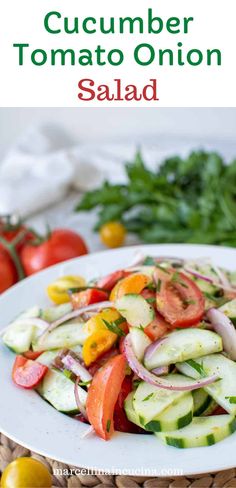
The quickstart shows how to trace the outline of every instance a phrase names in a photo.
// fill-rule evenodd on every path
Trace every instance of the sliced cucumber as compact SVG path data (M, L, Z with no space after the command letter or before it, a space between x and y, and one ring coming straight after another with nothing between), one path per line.
M42 316L42 309L38 306L36 305L26 310L20 314L17 318L18 321L18 319L29 318L41 318Z
M132 343L133 349L137 358L141 361L143 360L145 350L151 343L151 341L145 333L139 328L135 327L131 327L130 330L131 341Z
M133 405L134 392L130 392L128 396L126 398L124 402L124 407L126 415L129 421L142 428L144 428L141 423L139 419L139 417L134 408Z
M144 426L145 429L155 432L166 431L170 431L182 428L191 423L193 416L193 398L191 393L185 393L181 398L174 400L172 404L161 413L161 414Z
M193 409L194 416L206 415L212 412L216 406L216 404L212 398L204 389L200 388L201 389L195 390L192 392L194 405L194 411Z
M146 300L140 295L134 294L127 294L122 297L116 301L115 306L120 313L127 321L131 326L138 327L145 327L153 321L154 317L154 311L152 306L148 304Z
M163 441L168 445L179 448L188 448L208 446L212 445L226 438L236 430L236 421L233 415L215 415L217 416L205 417L194 417L192 423L181 429L173 431L167 432L156 433L157 437Z
M52 349L65 348L70 348L76 345L80 344L82 345L86 339L87 335L84 331L83 324L77 323L68 324L62 325L55 329L51 332L46 335L45 338L40 341L40 339L33 343L32 346L34 351L43 351Z
M135 273L140 273L147 276L151 279L153 279L153 275L156 269L156 267L155 266L145 265L139 265L141 266L136 266L134 267L135 271Z
M174 401L180 399L187 392L179 391L175 391L163 389L145 382L141 382L138 387L135 393L133 403L134 408L139 418L142 425L146 425L152 420L154 419L168 407L173 404ZM184 381L188 384L191 380L182 376L178 374L166 375L166 378L173 384L177 384Z
M220 379L212 384L203 389L223 408L229 413L236 415L236 398L236 363L227 358L221 354L212 354L214 355L205 356L194 360L200 365L201 365L206 375L209 376L214 374L218 375ZM176 366L182 373L193 378L200 378L199 373L187 363L176 364Z
M16 353L22 353L28 351L30 348L32 340L34 336L35 327L33 325L26 325L23 319L17 321L10 325L3 336L3 343L11 349Z
M230 319L236 327L236 298L226 303L219 308L219 310L225 314L226 316L230 318Z
M62 317L68 313L72 311L72 306L70 303L66 303L57 306L45 308L42 312L42 319L47 321L50 322L50 323L55 321Z
M58 371L54 370L49 370L46 374L38 390L39 394L59 411L67 413L71 413L78 412L77 404L76 404L74 392L74 383L62 373ZM87 404L86 403L87 394L85 390L78 386L80 399L83 405Z
M187 329L177 330L168 334L164 340L156 350L152 354L145 358L145 365L147 369L151 370L157 367L176 363L203 356L212 353L222 351L222 340L220 336L211 331L198 328L189 328Z
M52 363L58 354L60 350L61 349L53 349L55 350L51 350L43 352L37 359L37 363L38 362L48 367L49 367L53 364Z

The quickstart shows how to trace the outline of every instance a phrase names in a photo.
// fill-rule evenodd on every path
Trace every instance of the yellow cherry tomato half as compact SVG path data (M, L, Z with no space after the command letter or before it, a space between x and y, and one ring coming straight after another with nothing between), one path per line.
M70 296L69 298L68 290L72 289L73 288L78 288L86 286L86 282L83 277L79 276L65 276L59 278L54 282L50 284L47 288L47 293L49 298L57 305L65 303L70 301Z
M113 322L118 319L122 317L121 316L115 309L105 309L92 317L85 323L84 328L85 333L89 336L95 332L99 331L100 330L107 330L104 320L108 322Z
M88 366L98 359L102 355L110 349L117 340L117 335L109 330L100 330L90 335L86 340L83 346L82 356L86 366Z
M103 244L110 248L114 248L122 246L124 242L126 234L126 230L124 226L119 222L114 222L116 221L112 222L109 222L103 225L100 229L100 238Z
M18 458L7 466L2 475L1 482L1 488L52 488L52 477L47 468L42 463L35 459L28 457L22 457Z
M123 296L127 294L139 294L144 288L150 284L151 280L151 278L146 275L140 273L136 273L128 276L118 282L112 290L110 295L110 299L111 301L115 301Z

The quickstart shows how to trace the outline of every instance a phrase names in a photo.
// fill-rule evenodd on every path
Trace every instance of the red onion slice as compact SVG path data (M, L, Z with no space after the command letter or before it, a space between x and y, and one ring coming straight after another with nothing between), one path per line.
M183 382L183 385L174 385L170 383L170 381L164 379L156 376L152 373L147 370L139 361L136 357L133 350L132 345L130 334L128 334L124 341L124 352L129 365L132 370L136 373L138 377L150 384L154 385L160 388L176 391L190 391L207 386L217 380L219 376L215 375L194 381L191 383L187 384Z
M79 360L75 359L70 353L68 354L62 358L62 362L66 368L77 376L81 378L82 381L87 382L91 381L92 380L92 376L91 375L87 370L87 369L82 366Z
M233 288L232 286L221 283L223 282L220 283L214 280L210 277L202 274L199 272L191 268L187 267L184 268L184 269L187 273L192 275L199 279L203 280L217 287L219 287L229 292L236 292L236 288Z
M59 326L86 313L88 313L94 311L100 312L99 311L105 308L112 308L114 307L114 303L110 301L104 301L98 303L92 304L85 307L80 308L71 312L70 312L57 320L48 325L47 329L46 329L40 337L40 342L44 339L46 335Z
M83 405L80 399L79 395L78 386L80 379L81 378L77 377L74 387L74 390L75 398L78 409L87 421L88 419L88 418L87 414L86 409Z
M145 351L144 358L145 360L149 360L150 358L163 343L165 342L166 338L167 337L164 337L159 339L154 342L153 342L147 347Z
M233 324L229 318L225 314L219 310L212 307L207 313L207 317L210 321L216 333L222 337L224 351L229 355L230 359L236 361L236 331Z
M169 373L169 366L162 366L155 368L150 372L157 376L166 375Z
M219 278L220 281L223 286L229 288L231 287L231 285L226 275L218 266L212 265L212 267Z

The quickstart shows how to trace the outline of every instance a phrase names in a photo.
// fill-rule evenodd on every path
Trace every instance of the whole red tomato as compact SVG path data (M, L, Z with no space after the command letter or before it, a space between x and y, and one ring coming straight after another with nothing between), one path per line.
M24 245L35 238L35 236L32 231L22 224L21 223L13 224L9 222L5 222L3 218L1 221L0 219L0 237L2 237L7 241L12 244L15 240L16 241L15 248L17 252L20 252Z
M22 264L26 275L28 276L50 266L69 259L89 253L87 247L83 239L76 233L70 230L62 229L57 229L53 231L45 241L37 244L37 242L31 243L26 243L20 253Z
M10 256L7 251L0 247L0 293L4 292L4 291L17 282L17 274L16 269L12 260Z

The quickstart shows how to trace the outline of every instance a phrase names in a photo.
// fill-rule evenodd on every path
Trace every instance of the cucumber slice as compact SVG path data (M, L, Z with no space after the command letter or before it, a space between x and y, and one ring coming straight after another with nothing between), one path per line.
M151 356L144 359L145 367L150 370L154 369L156 367L173 364L177 362L181 362L212 353L222 351L222 338L214 332L198 328L189 328L187 329L177 330L167 335L165 339Z
M62 317L68 313L72 311L72 306L70 303L66 303L57 306L45 308L42 312L42 319L51 323L57 320Z
M62 373L58 371L54 370L49 370L46 374L38 390L39 394L53 406L59 411L66 413L74 413L78 412L78 410L75 399L74 390L74 383ZM86 404L87 392L78 386L80 398L84 406Z
M48 333L42 341L38 340L33 343L32 346L34 351L43 351L52 349L65 348L70 348L78 344L82 345L86 339L87 335L84 331L83 324L77 323L67 323L69 324L62 325L55 329L50 333Z
M179 448L188 448L208 446L212 445L226 438L236 430L236 421L233 415L215 415L217 416L205 417L194 417L192 423L181 429L175 431L156 433L157 437L163 441L168 445Z
M134 392L130 392L128 396L126 398L124 402L124 407L126 415L129 421L142 428L144 428L141 423L139 419L139 417L134 408L133 405Z
M230 319L236 327L236 298L226 303L219 308L219 310L225 314L226 316L230 318Z
M207 376L209 375L217 374L221 379L203 389L217 402L217 403L229 413L236 415L236 403L230 403L230 398L232 402L236 397L236 363L221 354L215 354L196 359L194 361L201 365ZM193 378L200 378L199 373L187 363L176 364L176 366L182 373Z
M131 327L130 330L131 341L132 343L133 349L137 358L141 361L143 360L145 350L151 343L151 341L145 333L139 328L135 327Z
M25 324L23 319L15 322L10 325L3 336L3 341L5 345L18 354L28 351L30 349L32 340L33 340L35 329L34 325Z
M184 395L186 395L186 392L180 391L175 391L163 389L145 382L141 382L138 387L134 395L133 404L135 411L139 417L140 421L144 426L154 419L168 407L173 404L174 401L180 399ZM181 380L181 382L186 381L186 384L190 383L190 379L178 374L166 375L166 378L173 384L178 384Z
M26 310L20 314L17 318L18 321L18 319L29 318L41 318L42 316L42 309L36 305Z
M57 356L61 349L52 349L54 350L49 350L42 353L37 359L37 361L49 367L50 367L56 356ZM71 348L69 349L72 351L76 353L80 357L82 354L82 346L78 345Z
M200 388L201 389L195 390L192 393L194 405L194 409L193 412L194 416L196 416L205 415L210 413L215 409L216 405L214 401L211 397L204 389Z
M153 279L153 275L156 269L156 267L155 266L145 265L137 265L139 266L134 266L133 268L135 271L135 273L140 273L147 276L151 279Z
M148 304L146 300L140 295L134 294L127 294L122 297L116 301L115 306L119 312L127 321L131 326L138 327L145 327L153 321L154 317L154 311L152 306Z
M56 349L52 350L46 351L40 355L37 359L37 363L38 362L48 367L50 367L52 363L58 354L60 350L61 349Z
M193 398L191 393L185 393L182 397L176 400L158 416L147 424L145 424L144 428L151 431L155 432L166 431L170 431L182 428L191 423L193 416Z

